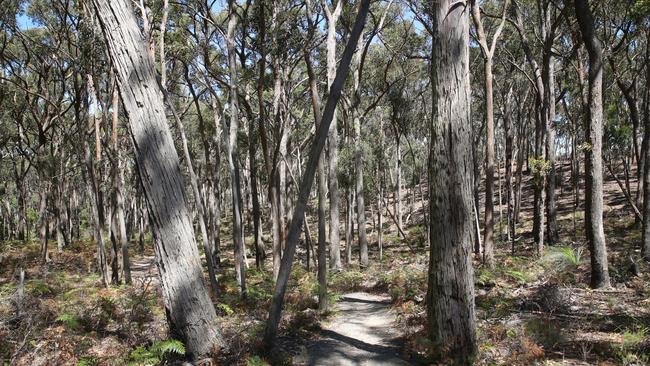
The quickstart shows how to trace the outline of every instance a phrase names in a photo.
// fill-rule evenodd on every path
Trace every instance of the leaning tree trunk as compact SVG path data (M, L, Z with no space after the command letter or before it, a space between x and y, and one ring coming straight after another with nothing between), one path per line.
M602 102L603 56L602 45L596 34L594 20L587 0L574 0L579 27L589 56L588 89L588 111L585 121L585 135L590 146L585 151L585 173L586 177L585 192L585 230L591 253L591 288L605 288L611 286L609 277L606 244L603 225L603 185L602 152L603 106Z
M452 0L442 0L432 4L433 40L431 57L430 78L432 86L432 115L430 127L429 174L430 250L427 299L427 313L429 337L436 347L434 353L441 358L451 358L454 364L472 365L477 346L475 327L473 273L471 254L473 240L472 193L472 145L470 107L469 54L469 26L464 8L452 4ZM442 187L455 187L452 189L439 189Z
M189 356L195 358L208 354L222 342L215 312L203 282L199 255L184 193L179 160L165 114L163 95L156 79L153 62L147 51L147 43L140 31L129 2L125 0L93 0L94 9L99 20L118 79L120 93L128 119L141 183L149 206L149 214L154 235L155 250L166 312L172 333L184 342Z
M322 115L321 125L312 144L305 172L300 183L298 198L294 211L284 253L282 259L266 326L264 336L264 345L268 348L273 347L276 339L287 285L293 262L296 246L299 239L305 211L307 206L319 159L322 153L337 103L340 98L342 88L350 67L351 60L364 27L366 18L369 10L370 0L362 0L359 4L359 11L353 28L343 54Z

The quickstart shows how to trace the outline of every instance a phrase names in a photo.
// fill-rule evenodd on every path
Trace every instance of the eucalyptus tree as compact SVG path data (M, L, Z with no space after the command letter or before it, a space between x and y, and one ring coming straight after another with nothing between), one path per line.
M95 0L92 4L99 21L118 80L120 93L128 119L141 182L147 199L154 235L154 240L163 296L170 328L183 339L190 357L197 358L207 354L222 342L216 320L216 315L204 285L200 268L200 263L193 230L187 208L179 166L179 160L166 119L162 92L155 75L153 61L149 55L130 3L122 0L112 1Z
M429 178L430 250L427 298L427 328L436 356L443 359L450 358L454 364L472 365L477 349L477 341L475 327L473 274L471 252L473 239L472 200L472 167L469 73L469 22L463 7L446 0L433 3L430 12L432 42L430 76L432 92L432 113L430 123ZM446 190L442 187L455 187Z
M229 106L230 121L229 126L229 132L226 138L226 142L229 170L231 178L232 211L233 229L233 237L236 275L236 279L242 296L246 297L246 261L244 239L242 229L242 209L241 182L239 166L239 152L237 140L237 134L239 127L239 117L237 56L236 53L235 34L238 23L238 15L236 11L236 2L233 0L229 0L228 5L228 21L226 37L227 50L228 54L229 86L230 97Z
M603 112L603 45L596 33L595 22L588 0L574 0L575 11L580 31L589 59L588 84L588 113L585 117L585 133L589 146L585 151L585 172L586 176L585 199L585 231L590 250L591 262L591 288L606 288L611 286L608 268L607 251L603 223L603 194L602 146Z
M328 139L329 166L330 216L330 226L329 230L330 238L330 267L339 271L342 267L340 251L339 194L338 169L338 143L339 139L338 132L337 112L335 109L333 117ZM326 48L327 52L326 59L328 92L331 90L336 74L336 32L337 24L343 10L343 0L332 0L332 5L328 4L328 0L320 0L327 22Z
M501 18L490 42L486 33L481 14L481 9L475 0L471 1L471 11L476 33L476 38L480 47L484 62L484 77L486 120L486 162L485 209L485 222L483 260L488 267L494 267L494 241L493 237L494 221L493 217L494 213L494 162L495 158L494 113L493 68L494 56L497 43L505 25L507 12L509 5L509 0L504 0Z

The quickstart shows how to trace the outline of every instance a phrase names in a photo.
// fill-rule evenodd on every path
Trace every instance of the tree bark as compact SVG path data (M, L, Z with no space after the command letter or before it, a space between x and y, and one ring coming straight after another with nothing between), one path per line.
M326 246L326 200L327 180L325 174L325 165L322 152L317 165L318 181L317 187L318 195L318 247L317 251L318 269L318 308L320 312L325 312L328 308L327 283ZM321 119L321 104L317 86L317 81L312 66L311 55L309 50L304 50L305 60L309 81L312 106L316 130L320 129ZM310 32L313 32L310 12L308 9L309 27Z
M603 113L602 94L603 64L602 45L596 34L594 21L589 4L587 0L574 0L577 19L582 37L589 56L588 86L588 113L585 120L585 135L590 146L585 151L585 172L586 176L585 203L585 230L591 253L591 288L606 288L611 286L609 277L606 244L603 223L603 195L602 146Z
M41 193L39 209L39 228L40 250L40 256L41 264L47 264L50 260L48 249L48 215L47 204L50 192L50 184L46 183Z
M198 251L184 193L179 160L166 119L163 96L155 74L153 62L147 51L147 43L141 33L129 2L125 0L92 0L116 72L121 96L128 119L141 183L149 206L149 214L153 230L156 256L167 317L173 335L179 337L186 345L187 354L193 359L208 354L222 343L216 316L203 282Z
M361 117L355 114L354 119L354 143L355 147L354 158L354 163L356 175L355 183L355 187L357 203L357 224L359 243L359 264L361 268L366 268L368 265L368 244L366 234L366 223L365 208L363 174L363 156L361 138Z
M124 212L123 178L122 157L121 150L119 145L118 130L117 132L119 109L119 97L116 84L115 83L112 98L112 115L113 149L115 156L115 165L113 175L115 207L113 211L117 233L119 238L122 256L122 270L125 283L130 285L132 282L129 254L129 241L127 234Z
M646 90L644 112L644 128L643 147L642 147L644 163L643 180L643 214L642 237L642 253L643 257L646 261L650 261L650 88L647 87L650 83L650 67L646 65ZM650 58L650 47L646 47L646 60ZM650 39L650 30L647 30L646 35L646 39Z
M233 236L235 263L236 277L239 289L242 297L246 297L246 260L242 229L241 188L239 166L239 157L237 139L237 134L239 126L239 110L237 89L238 77L237 72L235 42L235 31L237 26L238 18L233 4L234 0L229 0L229 16L226 39L228 52L230 100L230 118L229 133L227 136L228 162L231 179L231 184L233 227Z
M471 255L473 239L472 200L472 169L469 62L469 32L468 19L462 6L453 5L451 0L432 2L432 22L433 38L431 56L430 78L432 87L432 117L430 121L429 183L430 235L431 239L427 299L427 315L429 336L435 347L434 353L441 358L451 358L454 364L472 365L477 349L477 341L475 329L473 274ZM441 187L454 187L454 189L441 189Z
M340 249L340 221L338 171L338 140L337 113L335 109L328 136L329 158L329 184L330 206L330 224L329 228L330 244L330 267L337 271L342 269ZM326 57L327 67L328 91L330 93L336 74L336 26L339 18L342 12L343 0L337 0L334 10L330 11L324 0L323 5L327 20L327 32L326 45L327 53Z

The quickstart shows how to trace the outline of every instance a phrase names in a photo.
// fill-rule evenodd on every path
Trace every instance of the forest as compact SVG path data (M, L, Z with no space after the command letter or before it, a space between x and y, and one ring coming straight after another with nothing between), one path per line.
M650 0L0 0L0 365L629 365L650 365L650 255Z

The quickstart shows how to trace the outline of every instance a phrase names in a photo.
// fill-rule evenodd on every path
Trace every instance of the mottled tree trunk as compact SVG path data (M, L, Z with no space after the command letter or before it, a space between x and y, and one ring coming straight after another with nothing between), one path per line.
M329 228L330 244L330 267L336 270L341 270L342 268L340 249L340 239L339 228L340 223L338 171L338 140L337 113L335 109L329 133L328 139L329 155L329 185L330 207L330 224ZM327 36L326 40L327 56L327 67L328 93L336 76L336 25L342 12L343 0L337 0L334 10L330 11L328 5L323 3L327 20Z
M643 158L645 161L643 175L643 214L642 237L642 255L645 260L650 261L650 145L650 88L646 87L644 119L644 126L645 130L642 144ZM650 67L646 66L646 86L650 84ZM650 47L646 47L646 59L650 59ZM646 33L647 37L646 39L650 39L650 28Z
M546 195L547 225L548 232L547 240L551 245L559 241L559 236L557 224L557 214L556 191L555 141L556 131L554 124L556 111L555 74L555 61L552 53L552 49L555 37L555 33L552 16L554 5L547 1L544 2L544 18L542 30L544 38L544 49L542 75L542 79L545 85L544 92L544 99L546 115L544 119L545 124L546 146L546 159L550 165L547 177Z
M117 85L114 85L112 100L112 130L113 134L112 139L113 147L113 151L115 155L115 164L113 176L114 200L115 198L113 214L115 230L119 239L122 257L122 269L124 280L126 284L131 284L132 280L131 275L129 255L129 241L127 234L124 210L123 180L122 155L119 143L118 131L117 131L119 108L119 97L117 89Z
M40 251L40 256L41 264L45 264L50 261L48 249L48 216L47 203L49 198L50 192L50 184L46 183L41 193L39 208L39 229Z
M345 259L347 265L350 265L352 258L352 252L353 230L353 219L354 209L353 207L354 197L351 189L348 188L346 198L346 224L345 228L346 244L346 252Z
M493 236L494 224L494 177L495 151L494 120L493 91L492 60L491 56L485 60L485 80L484 80L486 99L486 176L485 199L485 214L484 229L483 252L483 262L489 267L494 267L494 240Z
M222 344L215 312L203 283L200 260L184 193L179 160L166 119L163 95L156 79L153 62L147 51L147 44L139 29L137 21L132 11L130 3L125 0L93 0L95 11L100 23L117 76L121 96L128 119L141 183L148 203L165 308L172 334L184 341L189 357L196 358L207 354Z
M494 188L495 140L493 70L493 58L495 51L496 42L500 36L504 26L506 13L509 4L508 0L504 1L503 11L501 21L493 36L492 42L488 45L487 35L484 29L481 17L481 11L479 6L475 0L471 0L471 11L472 19L475 25L478 40L484 60L484 80L485 102L486 124L486 177L485 200L485 218L483 258L483 262L490 268L494 266L494 241L493 237L494 225ZM501 200L498 205L501 211Z
M355 147L354 156L354 163L356 176L355 183L355 187L357 203L357 224L359 243L359 264L362 269L368 266L368 244L366 234L366 223L365 208L363 174L363 156L361 138L361 117L355 114L354 119L354 143Z
M506 196L507 207L506 211L507 231L507 237L511 244L511 252L513 256L515 253L515 226L513 214L514 204L514 195L512 178L513 178L512 166L513 164L513 146L514 138L512 118L512 108L510 104L512 103L513 86L511 85L506 95L504 102L504 122L505 144L505 174Z
M401 166L402 164L401 155L400 134L396 132L396 148L395 152L396 156L396 176L395 191L394 208L396 219L396 223L398 228L398 232L402 231L403 224L402 219L402 198L401 200L402 192L401 188L402 184L402 170Z
M602 89L603 69L603 54L601 41L597 38L594 20L587 0L574 0L577 18L582 38L589 56L589 66L588 79L589 83L588 98L588 113L585 120L585 135L590 146L585 151L585 173L586 177L585 202L585 230L591 253L591 288L606 288L611 286L609 277L606 244L603 223L603 182L602 159L603 101Z
M317 192L318 194L318 247L317 251L318 269L318 307L319 311L324 312L328 310L327 286L326 225L326 198L327 182L323 155L321 152L321 156L318 160L317 172L318 176ZM321 104L318 90L316 77L313 71L310 50L304 49L305 61L309 80L311 101L316 130L320 129L321 119ZM310 11L308 13L310 31L313 32L313 28ZM308 253L310 248L307 248Z
M469 33L468 18L463 7L453 6L450 0L432 2L432 22L433 36L430 73L432 89L432 115L430 129L429 174L430 235L431 239L427 299L427 314L429 335L435 348L435 354L443 359L451 359L454 364L472 365L477 348L475 325L473 275L471 252L473 237L472 203L472 170L469 62Z
M242 211L241 206L242 202L239 166L239 157L237 139L237 134L239 126L239 107L237 91L238 87L237 83L238 78L236 61L235 38L235 33L238 21L238 17L233 4L234 0L229 0L229 9L230 12L227 31L226 40L228 51L230 102L230 118L229 133L227 136L228 162L231 179L232 211L233 227L233 236L236 277L240 292L246 298L246 261L242 227Z

